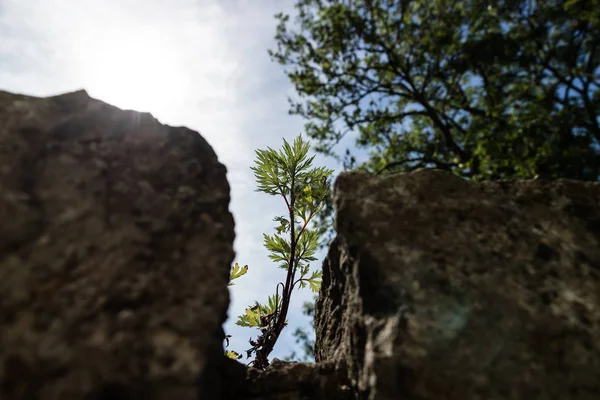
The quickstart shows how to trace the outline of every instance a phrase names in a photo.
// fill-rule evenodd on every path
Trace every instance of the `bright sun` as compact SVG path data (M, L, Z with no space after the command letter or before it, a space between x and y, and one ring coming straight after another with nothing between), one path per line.
M79 49L78 58L81 64L79 68L85 87L92 96L124 109L133 109L137 111L166 114L170 114L178 104L177 98L181 96L182 90L186 90L186 76L183 72L181 56L171 44L156 31L145 30L133 32L103 32L88 38L86 46Z

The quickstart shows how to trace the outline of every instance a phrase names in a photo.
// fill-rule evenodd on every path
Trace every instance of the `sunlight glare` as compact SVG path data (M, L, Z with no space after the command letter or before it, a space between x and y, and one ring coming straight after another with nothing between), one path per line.
M148 29L128 31L99 32L88 36L80 47L78 56L80 63L78 67L83 83L91 96L121 108L170 116L180 104L178 100L189 86L177 48L158 32Z

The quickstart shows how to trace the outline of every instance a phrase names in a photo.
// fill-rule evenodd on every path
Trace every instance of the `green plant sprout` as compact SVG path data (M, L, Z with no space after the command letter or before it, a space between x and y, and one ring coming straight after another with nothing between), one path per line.
M318 292L321 282L322 270L310 270L309 262L316 260L315 253L318 246L319 235L317 231L308 229L308 224L323 208L329 192L329 185L327 180L334 171L324 168L311 168L314 157L306 158L311 145L299 135L291 146L285 139L282 149L278 151L268 148L264 150L256 150L257 158L253 170L258 186L258 191L283 198L287 209L287 215L273 218L278 224L275 235L263 234L265 247L269 252L269 258L287 272L285 282L279 282L276 287L275 294L268 296L266 304L254 303L254 305L245 309L245 314L238 317L236 324L240 326L259 328L260 334L256 340L249 339L251 347L246 352L249 359L254 353L255 357L249 365L264 370L269 364L268 359L283 329L287 324L287 315L292 294L294 288L304 288L308 286L313 292ZM248 266L241 267L236 263L231 272L230 282L247 273ZM227 357L239 359L242 355L230 350L226 350ZM226 340L228 344L231 335L227 335Z

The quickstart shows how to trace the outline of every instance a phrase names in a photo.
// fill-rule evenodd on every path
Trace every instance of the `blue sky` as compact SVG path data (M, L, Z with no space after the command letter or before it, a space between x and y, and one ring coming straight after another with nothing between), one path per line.
M293 89L281 67L270 60L266 49L274 48L275 12L292 11L293 0L1 0L0 5L0 89L35 96L46 96L84 89L93 97L122 108L150 112L163 123L191 128L200 132L214 148L221 162L227 166L232 198L230 209L236 221L236 261L249 267L249 272L233 287L226 332L233 335L230 348L241 352L248 348L247 338L256 336L256 330L234 326L235 317L255 300L264 301L286 272L272 265L262 244L262 233L273 233L273 217L284 213L284 205L280 199L256 191L251 168L255 156L254 149L268 147L279 148L283 138L291 140L302 131L303 121L298 117L289 116L287 98ZM292 334L296 326L304 326L309 322L301 313L301 303L313 297L307 289L295 292L291 306L290 325L284 332L272 355L280 358L291 353L295 346ZM316 164L340 170L335 161L318 156Z

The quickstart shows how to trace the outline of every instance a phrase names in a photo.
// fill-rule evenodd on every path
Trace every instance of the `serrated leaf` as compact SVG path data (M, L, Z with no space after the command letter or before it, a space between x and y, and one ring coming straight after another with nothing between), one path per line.
M245 315L239 316L236 325L240 326L249 327L260 327L260 306L257 302L256 305L252 307L245 309Z
M248 270L248 266L246 264L244 267L240 267L238 263L236 263L233 268L230 275L230 281L227 286L231 286L235 285L232 281L246 274Z
M311 291L315 292L315 293L319 291L320 289L321 284L322 280L322 271L313 271L311 277L307 280L310 286Z

